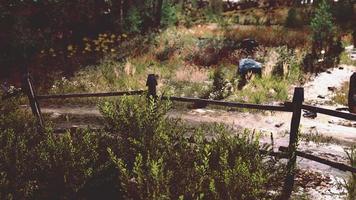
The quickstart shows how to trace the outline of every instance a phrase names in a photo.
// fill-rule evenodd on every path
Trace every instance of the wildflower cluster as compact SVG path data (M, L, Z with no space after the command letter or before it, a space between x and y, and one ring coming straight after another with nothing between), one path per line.
M115 34L112 34L102 33L97 36L98 37L93 39L86 37L83 38L81 44L78 45L72 44L67 45L64 49L59 49L55 50L54 48L50 48L46 50L43 50L40 52L42 57L47 55L52 57L56 57L59 55L63 55L69 58L70 58L78 54L86 54L93 53L97 54L104 53L116 53L117 49L117 46L128 37L126 34L119 35Z

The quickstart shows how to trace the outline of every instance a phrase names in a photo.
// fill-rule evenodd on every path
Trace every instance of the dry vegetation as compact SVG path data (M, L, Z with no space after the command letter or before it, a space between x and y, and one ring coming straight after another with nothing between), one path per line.
M288 30L282 27L274 26L270 27L260 26L237 26L223 27L212 25L200 25L189 29L182 27L172 27L158 34L152 36L151 42L143 44L145 51L134 54L122 61L116 61L113 56L106 57L99 65L89 67L76 73L74 77L68 79L64 78L56 82L51 89L50 93L87 92L139 89L144 88L147 75L151 73L157 74L159 78L159 91L176 96L212 97L218 92L227 99L259 103L275 101L283 101L287 99L289 86L300 80L301 62L309 45L308 32L304 30ZM240 59L246 56L239 48L239 43L246 38L255 38L261 45L254 56L256 60L263 63L263 77L254 80L241 91L237 89L238 76L236 76L238 63ZM217 86L213 86L214 72L217 68L223 70L221 85L222 91L214 91Z

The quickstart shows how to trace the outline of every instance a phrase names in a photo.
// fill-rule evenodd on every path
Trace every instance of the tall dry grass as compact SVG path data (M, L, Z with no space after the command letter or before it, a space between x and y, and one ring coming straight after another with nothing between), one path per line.
M175 81L184 82L201 83L208 80L209 78L209 73L207 69L199 68L197 66L189 65L188 65L181 68L178 68L176 72L175 73L174 79Z
M225 33L225 37L238 41L240 41L246 38L252 38L258 41L261 45L266 46L272 47L283 46L287 46L290 48L305 47L310 45L310 37L309 30L306 29L302 30L292 30L277 26L238 26Z

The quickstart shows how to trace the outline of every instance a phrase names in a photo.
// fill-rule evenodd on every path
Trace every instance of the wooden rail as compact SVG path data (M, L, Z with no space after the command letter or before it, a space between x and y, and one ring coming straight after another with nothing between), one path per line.
M164 100L176 101L192 103L202 103L208 105L215 105L228 107L252 109L287 112L293 112L290 129L290 139L288 147L281 147L279 152L267 152L260 149L260 153L289 159L287 166L287 173L282 193L280 199L286 200L290 198L294 186L296 162L297 155L298 156L324 164L345 171L349 171L356 174L356 168L321 158L316 156L304 153L297 150L298 143L299 127L301 119L301 115L302 109L335 117L356 121L356 115L351 113L346 113L323 108L303 104L304 96L304 92L303 88L295 88L292 102L286 102L282 105L265 105L222 101L194 98L169 96L162 96L161 99ZM44 95L36 95L32 82L32 79L28 76L26 76L23 88L25 91L30 101L31 108L33 113L38 119L40 126L43 126L43 122L38 100L51 99L79 98L86 97L105 97L112 96L135 95L140 95L147 92L147 97L151 98L155 101L158 97L157 92L157 82L155 74L149 74L147 80L147 90L128 91L120 92L94 93L68 94Z
M356 114L351 113L347 113L334 110L327 109L313 106L307 105L302 105L302 109L314 112L336 117L345 119L350 120L356 121Z
M140 95L145 93L147 91L143 90L135 90L137 91L132 91L114 92L96 93L81 93L63 94L44 95L37 95L37 97L39 100L52 99L57 99L76 98L95 97L108 97L115 96L134 95Z
M194 98L182 97L178 97L170 96L172 97L162 96L162 100L178 101L182 102L199 103L222 106L229 107L240 108L253 109L264 110L275 111L288 112L292 112L291 107L289 106L284 105L280 106L272 105L268 105L254 104L244 103L230 102L213 100L205 99Z
M296 151L296 155L300 157L301 157L321 163L332 167L338 169L342 171L346 171L354 173L356 173L356 168L351 166L346 165L342 163L332 161L322 158L319 157L314 155L305 153L300 151ZM288 148L286 147L281 146L280 148L279 146L279 151L284 152L288 152Z

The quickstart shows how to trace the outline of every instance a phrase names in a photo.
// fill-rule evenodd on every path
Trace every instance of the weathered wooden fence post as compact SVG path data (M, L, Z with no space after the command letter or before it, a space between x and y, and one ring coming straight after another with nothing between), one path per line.
M37 119L38 124L42 129L44 126L43 119L39 104L37 99L36 96L35 88L34 88L32 79L29 74L30 73L25 73L23 76L22 84L22 88L28 97L31 109L33 114Z
M348 105L350 113L355 113L356 115L356 72L354 72L350 78L349 88L348 101Z
M287 166L287 172L283 189L280 200L289 200L293 190L296 165L296 161L297 157L296 153L298 142L298 136L299 128L301 117L301 111L302 104L304 100L304 88L300 87L296 87L294 91L292 106L293 112L291 124L290 135L289 148L288 146L289 160Z
M157 96L157 92L156 88L157 84L156 75L154 74L149 74L147 78L146 87L147 85L148 89L147 98L153 98L153 100L156 100Z

